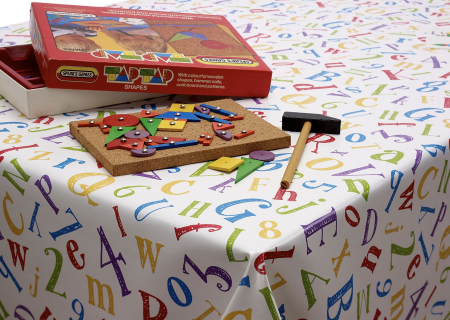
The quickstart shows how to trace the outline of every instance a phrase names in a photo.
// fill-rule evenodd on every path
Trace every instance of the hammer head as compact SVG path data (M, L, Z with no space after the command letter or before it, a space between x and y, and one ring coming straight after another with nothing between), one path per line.
M305 113L289 112L284 112L282 119L282 130L299 132L302 128L304 123L308 121L312 123L311 132L315 133L332 134L340 134L341 120L336 118L331 117L318 114Z

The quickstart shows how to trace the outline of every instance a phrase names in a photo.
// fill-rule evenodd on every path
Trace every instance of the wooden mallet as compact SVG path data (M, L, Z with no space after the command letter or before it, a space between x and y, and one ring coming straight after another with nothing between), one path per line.
M287 189L290 185L299 162L307 139L310 132L328 134L340 134L341 120L339 119L317 114L291 112L284 112L282 119L282 130L289 131L301 132L291 157L281 182L281 187Z

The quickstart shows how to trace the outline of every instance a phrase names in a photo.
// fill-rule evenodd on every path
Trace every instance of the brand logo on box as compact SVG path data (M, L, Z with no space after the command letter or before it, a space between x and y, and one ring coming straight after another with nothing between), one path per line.
M61 66L57 69L56 74L57 78L62 81L77 82L86 82L90 83L94 82L98 79L99 75L98 70L92 67L68 66Z
M235 66L255 67L259 65L260 64L256 61L252 59L236 57L225 57L203 56L197 56L196 59L199 62L205 64L214 65Z
M173 72L168 69L163 69L162 71L158 68L141 68L127 67L109 66L105 66L104 75L107 76L107 82L112 83L134 83L137 79L141 78L141 84L152 85L166 85L173 80Z
M95 51L91 52L91 55L97 58L107 59L124 60L152 61L154 62L177 63L193 63L192 58L186 58L183 54L175 53L147 53L139 55L132 51L126 51L108 50L98 49Z

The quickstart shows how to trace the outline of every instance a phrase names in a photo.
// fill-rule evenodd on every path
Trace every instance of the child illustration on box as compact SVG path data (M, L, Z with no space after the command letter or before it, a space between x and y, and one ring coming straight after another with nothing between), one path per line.
M143 21L139 19L124 19L116 17L77 17L47 14L49 22L55 42L56 46L59 50L71 52L81 52L88 53L100 49L111 50L132 51L138 54L143 54L147 52L166 52L167 48L167 42L161 37Z

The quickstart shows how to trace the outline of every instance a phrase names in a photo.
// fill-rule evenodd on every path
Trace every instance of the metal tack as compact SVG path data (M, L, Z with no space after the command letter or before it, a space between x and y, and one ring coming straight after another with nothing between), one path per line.
M153 121L153 119L148 119L147 122L152 123Z
M119 117L118 119L119 121L123 121L125 119L123 117Z

